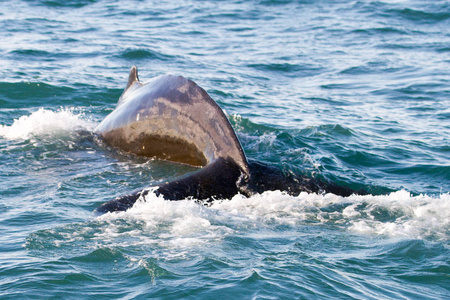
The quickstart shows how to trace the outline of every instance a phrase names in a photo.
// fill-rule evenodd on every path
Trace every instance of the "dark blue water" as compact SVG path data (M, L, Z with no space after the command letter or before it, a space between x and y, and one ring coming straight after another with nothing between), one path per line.
M450 297L450 8L448 1L166 1L0 1L0 299L25 298L121 298L126 299L181 298L426 299L446 299ZM91 212L104 202L133 190L154 185L193 170L189 167L156 160L149 161L107 148L89 133L114 107L124 88L132 65L137 65L142 81L164 73L180 74L197 82L226 112L248 157L289 170L327 178L345 187L370 190L370 195L345 197L302 193L294 198L276 190L247 198L238 195L204 208L192 201L169 202L150 194L128 211L97 217Z

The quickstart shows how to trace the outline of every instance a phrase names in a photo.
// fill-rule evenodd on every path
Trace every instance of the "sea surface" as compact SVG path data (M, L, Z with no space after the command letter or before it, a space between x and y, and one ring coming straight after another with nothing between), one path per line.
M437 299L450 299L450 3L442 0L339 1L323 0L176 1L0 0L0 299ZM129 69L136 64L142 81L167 73L186 76L204 88L226 113L249 159L265 162L285 170L323 177L348 188L369 190L369 195L302 194L291 196L279 191L270 191L247 198L240 195L204 206L188 200L171 202L150 194L128 211L97 216L92 212L104 202L135 190L155 185L195 170L188 166L136 157L105 146L91 131L113 110L127 82Z

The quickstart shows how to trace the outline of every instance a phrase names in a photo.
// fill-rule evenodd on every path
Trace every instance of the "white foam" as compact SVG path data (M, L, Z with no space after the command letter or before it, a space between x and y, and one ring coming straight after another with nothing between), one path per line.
M247 198L238 194L230 200L216 201L209 207L200 205L191 200L177 201L167 201L151 193L136 203L132 208L125 212L107 214L98 218L111 221L110 226L116 226L115 220L126 219L145 223L144 230L158 235L159 244L166 243L170 247L203 243L221 239L230 234L255 230L275 230L276 225L285 225L295 227L325 224L335 226L340 230L344 228L354 233L372 236L397 237L419 239L448 240L450 225L450 194L443 194L438 197L414 196L404 190L381 196L358 196L342 197L331 194L322 195L303 193L296 197L277 191L270 191Z
M94 126L93 122L84 119L82 113L76 113L73 108L60 108L59 110L55 111L40 108L40 109L27 116L23 116L15 120L13 124L9 126L5 125L0 125L0 137L12 140L27 139L37 136L48 135L54 136L63 135L69 132L80 129L90 130Z
M141 232L134 236L139 240L134 242L146 244L153 243L165 248L186 248L193 246L218 240L231 230L225 225L213 224L215 211L189 200L177 201L168 201L151 193L136 202L134 206L125 212L113 213L108 213L97 218L99 220L107 223L102 234L98 234L98 238L103 240L112 238L111 233L116 234L121 231L122 237L133 235L133 233L123 229L124 224L120 221L126 220L128 224L141 224Z
M412 238L422 239L427 238L431 238L439 240L446 240L449 238L450 224L450 194L442 194L438 197L430 197L425 195L411 196L407 191L400 191L384 196L379 196L361 197L361 200L367 202L367 207L361 211L352 213L349 229L354 231L368 234ZM387 221L377 220L373 213L381 208L394 215L392 219ZM347 212L353 210L357 206L357 202L346 208Z

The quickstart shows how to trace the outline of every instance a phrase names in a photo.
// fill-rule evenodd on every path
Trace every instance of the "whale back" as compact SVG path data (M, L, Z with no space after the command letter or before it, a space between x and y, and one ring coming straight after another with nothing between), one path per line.
M181 76L166 75L157 77L145 83L140 82L137 75L137 69L133 67L130 74L127 86L118 103L116 109L101 122L94 131L102 137L109 145L136 155L162 159L202 167L221 159L225 159L236 164L244 175L249 175L248 164L243 150L226 116L214 100L200 87L194 82Z

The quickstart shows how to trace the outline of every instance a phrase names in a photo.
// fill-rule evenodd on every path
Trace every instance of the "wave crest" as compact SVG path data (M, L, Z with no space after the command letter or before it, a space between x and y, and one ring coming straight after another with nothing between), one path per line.
M106 220L131 219L146 223L145 227L154 232L162 230L176 240L186 239L192 242L192 237L198 242L202 240L217 239L237 231L260 230L275 230L279 226L295 228L302 226L330 225L338 230L345 229L358 234L391 238L423 239L432 240L448 240L450 227L450 194L443 194L438 197L432 197L424 195L412 196L409 192L403 190L384 195L376 196L372 195L343 197L332 194L309 194L304 192L296 197L291 196L279 191L270 191L247 198L241 195L237 195L231 200L216 201L209 207L201 206L190 200L178 201L167 201L151 193L139 201L129 210L125 212L107 214L99 218Z
M12 125L0 125L0 137L11 140L26 139L39 136L59 136L78 130L92 130L94 126L93 122L91 122L85 119L82 113L76 113L74 108L61 108L55 111L39 108L40 109L27 116L22 116L18 119L16 119Z

